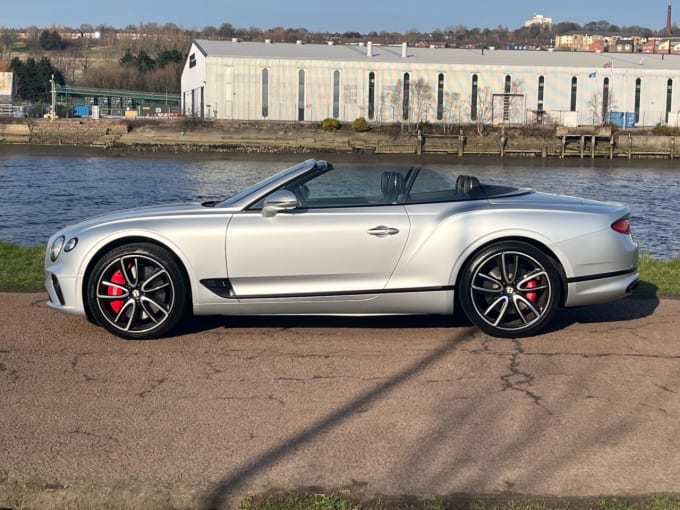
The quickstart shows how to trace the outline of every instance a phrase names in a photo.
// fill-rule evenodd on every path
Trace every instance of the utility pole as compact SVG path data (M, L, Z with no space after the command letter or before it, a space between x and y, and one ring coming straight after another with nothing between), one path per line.
M55 118L56 112L56 86L54 78L54 74L52 74L50 79L51 87L51 102L50 117L50 121L53 122Z

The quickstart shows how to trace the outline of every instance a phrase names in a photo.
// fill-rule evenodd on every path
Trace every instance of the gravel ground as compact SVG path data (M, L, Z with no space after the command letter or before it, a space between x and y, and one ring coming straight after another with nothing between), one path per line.
M188 322L179 336L156 341L134 342L119 340L81 318L62 315L47 308L45 294L0 293L0 508L203 508L226 507L247 494L307 487L349 490L351 494L432 497L462 494L516 494L552 496L637 495L680 492L680 300L623 300L612 304L561 311L548 333L523 340L501 340L488 337L459 318L423 317L355 318L200 318Z

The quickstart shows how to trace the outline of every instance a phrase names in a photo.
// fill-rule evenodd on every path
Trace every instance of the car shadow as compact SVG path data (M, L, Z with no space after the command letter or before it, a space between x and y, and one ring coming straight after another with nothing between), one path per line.
M441 315L407 315L385 316L251 316L193 316L182 323L175 331L173 336L203 332L215 329L246 328L274 328L278 329L301 328L348 328L371 329L409 329L470 327L471 323L460 309L453 316Z
M558 310L550 324L542 333L558 331L576 323L587 324L592 324L608 322L622 322L640 319L651 316L659 305L660 301L656 294L657 287L645 282L645 287L643 291L609 303L571 308L565 308Z
M414 329L460 327L468 327L472 325L459 306L453 316L437 315L358 316L193 316L182 323L175 331L173 336L197 333L223 328L275 328L279 329L300 328L361 328L384 329ZM558 331L576 323L624 322L643 318L652 315L660 302L656 294L656 287L643 281L640 291L630 296L610 303L572 308L559 308L551 322L539 334Z

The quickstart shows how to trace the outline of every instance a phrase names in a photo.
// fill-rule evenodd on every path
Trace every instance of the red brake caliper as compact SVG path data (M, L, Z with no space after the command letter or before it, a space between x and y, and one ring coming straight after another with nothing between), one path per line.
M526 298L530 301L534 303L537 297L537 293L535 292L529 292L527 293L526 294ZM531 280L527 283L526 287L530 289L537 287L537 283L535 280Z
M119 268L112 276L110 280L113 283L121 285L125 285L125 279L121 270ZM124 302L123 300L117 300L109 302L113 311L117 314L123 306ZM123 294L123 290L113 286L109 286L106 293L110 296L117 296Z

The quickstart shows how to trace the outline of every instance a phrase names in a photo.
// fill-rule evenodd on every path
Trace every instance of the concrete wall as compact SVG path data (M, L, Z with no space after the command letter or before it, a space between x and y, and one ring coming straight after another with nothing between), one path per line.
M0 104L13 104L14 100L15 92L15 87L14 76L12 72L0 72Z

